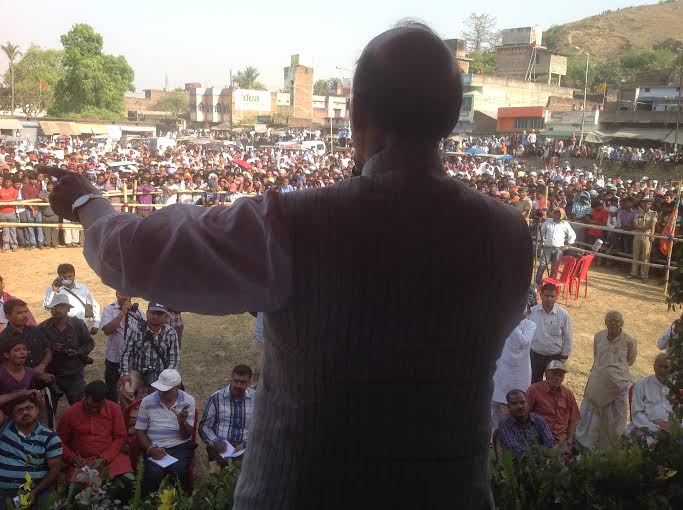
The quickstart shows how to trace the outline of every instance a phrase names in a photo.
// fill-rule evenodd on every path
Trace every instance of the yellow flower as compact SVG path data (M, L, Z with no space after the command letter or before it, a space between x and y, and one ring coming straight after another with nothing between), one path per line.
M19 496L19 507L23 509L28 509L30 505L30 492L27 492Z
M27 470L27 472L25 472L25 483L23 484L18 488L23 489L26 491L30 491L32 487L32 479L30 474Z
M175 488L166 488L161 492L160 497L160 504L158 510L175 510L176 504L174 501L175 497Z

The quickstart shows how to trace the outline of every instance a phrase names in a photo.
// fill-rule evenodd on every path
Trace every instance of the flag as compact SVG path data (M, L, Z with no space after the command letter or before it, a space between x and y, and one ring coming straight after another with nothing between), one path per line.
M676 223L680 201L680 194L677 194L673 209L662 232L662 236L667 236L674 237ZM659 243L660 249L664 255L668 257L670 251L673 247L673 241L665 240L660 238Z
M600 93L604 95L606 92L607 84L608 83L604 82L602 83L601 83L596 86L596 90Z
M47 82L41 79L40 81L39 79L39 88L42 90L44 90L48 88L48 86Z

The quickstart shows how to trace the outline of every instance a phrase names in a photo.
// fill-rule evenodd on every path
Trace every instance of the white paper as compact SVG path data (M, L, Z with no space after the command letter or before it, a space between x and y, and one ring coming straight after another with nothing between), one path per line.
M167 454L164 457L158 460L151 458L153 457L147 457L149 458L147 459L163 468L173 464L178 461L178 459L174 457Z
M226 445L227 447L225 452L219 454L223 458L235 458L240 456L244 454L245 450L246 449L242 449L239 451L235 452L235 448L230 443L226 441Z

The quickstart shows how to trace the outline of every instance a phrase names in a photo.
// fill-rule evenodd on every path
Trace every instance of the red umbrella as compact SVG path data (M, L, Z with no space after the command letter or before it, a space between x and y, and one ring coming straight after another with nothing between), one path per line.
M241 167L245 169L250 169L254 166L242 160L236 159L234 159L233 162L234 163Z

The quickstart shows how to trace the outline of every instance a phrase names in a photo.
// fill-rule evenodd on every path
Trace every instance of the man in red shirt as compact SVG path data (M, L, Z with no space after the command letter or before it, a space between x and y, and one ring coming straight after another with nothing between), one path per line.
M133 472L129 456L121 450L127 440L127 433L121 408L118 404L106 399L107 385L100 380L89 383L85 388L83 399L65 410L57 425L57 431L63 444L63 459L68 468L67 478L71 481L78 467L85 465L97 468L106 467L109 474L113 477Z
M586 223L597 225L606 226L608 221L609 211L605 208L602 200L598 199L593 203L590 218L591 219L585 218ZM606 232L602 230L587 228L587 242L592 245L599 239L604 240Z
M555 359L548 364L545 372L546 380L532 384L527 391L528 409L544 418L551 430L556 444L564 443L567 447L571 447L576 428L580 420L580 413L574 396L570 389L562 384L566 371L564 363Z
M7 175L2 181L2 185L0 188L0 222L18 223L15 206L3 206L2 202L9 202L16 201L18 196L18 190L13 187L11 178ZM8 248L15 252L18 246L16 227L2 227L2 245L0 248L0 252L4 252Z

